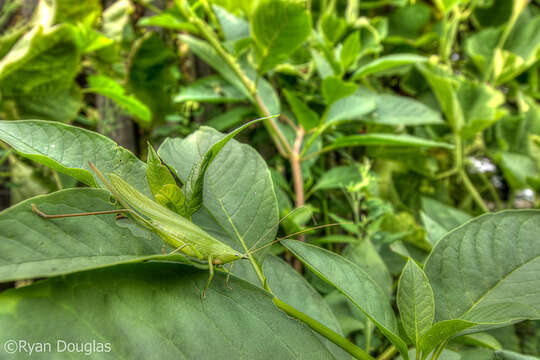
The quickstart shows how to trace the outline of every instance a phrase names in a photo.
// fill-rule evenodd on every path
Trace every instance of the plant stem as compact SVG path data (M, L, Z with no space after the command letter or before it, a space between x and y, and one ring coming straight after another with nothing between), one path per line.
M363 350L345 338L316 320L303 313L274 296L273 301L276 306L290 316L302 321L312 329L318 333L331 341L353 356L354 358L364 360L376 360Z
M393 345L392 345L386 349L378 358L377 356L377 360L389 360L398 352L397 348Z
M474 185L469 178L465 170L466 169L459 169L459 174L465 186L479 207L485 212L489 212L489 210L485 204L482 198L474 186Z
M253 81L251 81L234 58L221 44L217 36L211 27L199 18L191 9L185 0L178 0L177 2L184 16L187 20L195 25L204 37L233 71L246 88L257 106L262 116L267 116L271 115L257 92L257 89ZM265 120L265 124L269 125L270 134L280 154L286 158L291 154L291 148L286 138L279 128L274 119Z
M502 209L503 205L498 193L493 184L483 172L479 172L479 175L481 179L485 184L486 185L488 190L492 196L496 204L497 210L498 210Z
M436 349L431 357L431 360L438 360L444 349L446 347L447 341L445 341L439 345Z
M304 184L301 166L301 159L300 154L305 133L304 127L299 126L296 132L296 136L290 158L291 168L293 179L294 188L295 194L296 206L297 208L303 206L305 203ZM297 259L293 260L293 265L297 272L302 273L302 263ZM305 235L303 234L298 237L298 241L305 241Z

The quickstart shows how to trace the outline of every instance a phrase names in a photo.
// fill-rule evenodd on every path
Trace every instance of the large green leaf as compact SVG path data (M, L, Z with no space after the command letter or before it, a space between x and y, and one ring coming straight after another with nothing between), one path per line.
M113 100L124 109L134 116L140 121L141 125L150 126L152 113L146 105L133 96L125 93L125 89L113 79L103 75L96 75L87 77L89 87L84 91L89 92L97 93L107 97Z
M414 260L409 259L403 271L399 281L397 293L397 304L404 329L409 338L416 344L417 348L421 338L431 326L433 322L435 313L435 304L432 289L426 276L420 267L416 264Z
M540 287L540 279L537 275L540 270L540 243L537 236L540 231L540 211L507 211L494 214L488 214L477 218L456 229L440 240L426 262L425 270L434 292L436 307L436 320L462 319L478 323L497 324L531 318L540 318L540 299L537 295Z
M263 268L263 272L273 293L281 300L301 311L305 314L318 321L337 333L343 335L340 325L333 312L320 294L308 283L306 279L297 272L288 264L281 259L275 256L268 256L264 259ZM337 359L350 359L350 355L330 341L318 335L321 340Z
M318 247L293 240L286 240L281 243L286 247L306 265L309 269L326 282L334 286L341 292L371 320L380 330L400 351L406 357L407 349L405 342L399 337L397 322L390 304L389 298L374 280L363 270L358 266L341 256Z
M114 214L82 217L53 219L44 219L32 212L30 204L35 203L39 210L52 214L74 213L109 210L116 209L109 202L110 194L106 190L85 188L87 189L70 189L29 199L14 206L0 213L0 225L3 231L0 237L0 282L5 281L52 276L134 261L141 261L161 252L162 241L156 236L152 237L148 231L127 226L131 221L126 219L117 224Z
M80 128L54 122L31 120L24 120L20 121L0 121L0 139L10 145L22 156L47 166L55 170L68 175L88 185L93 186L101 183L94 179L87 162L91 161L105 174L114 172L140 191L149 195L150 193L145 174L145 165L137 157L127 150L119 146L112 140L97 133Z
M257 3L250 20L251 33L257 46L258 51L259 63L258 68L259 72L264 73L272 69L273 67L282 62L300 46L304 42L311 32L311 18L303 3L295 0L262 0Z
M352 80L357 80L365 76L373 74L382 73L386 70L394 69L395 68L413 64L427 61L427 58L419 55L413 54L393 54L389 55L383 56L368 63L360 67L352 76Z
M151 263L123 266L82 273L40 282L23 288L7 291L0 295L0 321L7 325L0 328L0 340L3 344L10 339L24 339L30 343L50 342L54 351L58 340L74 343L110 343L110 353L91 353L91 359L146 359L150 358L177 359L223 359L224 354L233 359L279 358L284 359L334 359L332 355L308 327L284 314L275 307L269 294L246 282L233 278L231 282L232 290L225 288L224 274L217 273L204 301L200 297L208 276L207 272L176 264ZM50 354L53 359L72 359L79 354L67 352L59 353L55 351ZM15 359L27 358L28 354L21 352L11 356Z
M339 99L330 105L325 115L324 120L326 126L344 121L356 120L360 119L365 115L375 110L376 104L373 97L364 97L354 94L347 97Z
M247 145L241 144L235 140L231 140L220 152L208 168L204 181L203 204L217 224L221 231L227 234L229 239L234 239L230 245L242 250L239 245L243 241L249 247L261 239L259 246L274 239L277 228L278 215L277 202L274 192L271 176L264 160L254 149ZM168 139L160 146L159 153L163 160L175 170L181 180L185 182L193 165L200 162L210 147L226 136L211 128L201 126L201 129L184 139ZM192 221L198 222L196 213Z

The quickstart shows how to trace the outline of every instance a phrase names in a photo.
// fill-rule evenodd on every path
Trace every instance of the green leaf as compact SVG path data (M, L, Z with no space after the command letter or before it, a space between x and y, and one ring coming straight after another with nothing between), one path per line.
M431 124L442 124L444 123L439 113L433 110L417 100L410 98L388 94L375 95L376 106L376 110L363 120L365 122L386 125L402 125L407 126Z
M540 229L540 211L530 211L509 211L481 216L459 227L440 240L426 262L425 270L433 289L436 306L436 320L462 319L483 324L501 324L523 319L540 318L540 299L537 295L537 290L540 286L540 278L536 275L540 266L540 243L536 240Z
M340 325L334 314L328 305L319 293L308 283L306 279L297 272L288 264L280 258L275 256L268 256L264 258L263 267L263 272L273 293L281 300L301 311L305 314L318 321L337 333L343 335ZM350 355L327 339L317 334L317 337L321 340L336 359L350 359Z
M259 62L258 69L260 73L265 73L284 61L307 39L311 32L311 18L303 3L295 0L262 0L257 3L250 20L251 33L257 46Z
M215 76L210 76L199 79L185 87L174 97L174 102L198 101L202 102L215 103L236 102L244 100L247 100L246 96L231 84L225 81L221 77L213 75Z
M531 157L520 154L508 152L502 152L495 154L494 159L501 168L504 174L505 179L506 179L511 187L515 189L521 189L529 187L529 180L538 176L538 165Z
M61 122L67 122L75 118L78 113L82 103L82 95L78 86L74 84L71 88L67 89L48 92L44 89L27 94L23 94L4 98L14 100L17 107L17 118L23 119L34 118L46 119Z
M359 31L356 31L347 36L347 37L343 43L340 53L340 59L341 67L345 73L349 67L355 63L361 50L361 46L360 35Z
M305 102L300 100L293 91L287 90L289 89L284 89L284 94L291 107L291 109L297 120L300 125L307 131L312 129L319 125L319 118L317 113L310 108Z
M327 105L328 106L340 99L345 98L355 93L357 89L357 85L353 83L344 81L336 76L329 76L324 79L322 83L322 94L324 98Z
M99 17L102 9L100 0L88 0L83 2L76 0L61 0L59 1L55 1L55 23L80 23L86 27L91 27Z
M108 37L119 43L126 42L129 40L129 36L132 31L131 24L131 15L135 9L134 5L128 0L118 0L106 8L102 13L102 23L103 33Z
M165 12L149 17L142 18L137 22L137 26L149 26L147 27L157 26L166 29L181 31L186 31L193 34L197 34L198 31L196 26L186 21L182 21L179 17L172 13Z
M407 346L398 335L397 324L389 299L385 293L371 277L362 269L348 260L341 256L323 249L294 240L285 240L280 242L286 247L314 273L326 282L334 286L341 292L371 320L379 329L399 350L404 357L407 353Z
M108 138L97 133L80 128L54 122L34 120L25 120L21 121L0 121L0 139L15 149L19 155L37 162L74 178L90 186L95 186L102 183L93 177L87 161L91 161L104 173L116 173L133 186L146 195L150 194L145 174L145 165L137 157Z
M396 146L419 147L424 147L428 148L437 147L449 149L453 149L453 145L445 143L430 140L406 134L396 134L382 133L380 134L374 133L362 135L351 135L338 138L321 151L324 152L343 147L364 146Z
M433 293L428 279L420 267L416 264L414 260L409 259L401 275L398 286L397 295L397 305L399 309L401 320L406 333L414 343L419 348L420 339L432 325L435 313L435 306Z
M74 39L74 29L69 25L65 24L44 30L41 26L37 26L20 38L7 55L0 60L0 86L3 96L34 93L42 93L46 91L58 91L68 89L72 86L74 78L79 68L80 55Z
M393 69L395 68L424 62L428 60L426 57L414 54L393 54L389 55L383 56L368 63L360 67L352 76L351 80L355 81L365 76L384 72L386 70Z
M337 166L332 168L323 174L319 180L316 184L311 190L313 192L320 190L335 189L340 189L345 188L350 185L356 184L365 181L365 175L363 171L363 167L359 165L350 165L348 166Z
M356 239L356 244L351 242L351 245L346 248L343 253L343 256L362 268L380 287L386 293L389 298L392 294L393 280L386 265L373 244L367 237L359 243Z
M107 97L111 99L121 107L127 111L137 119L139 120L139 124L146 127L150 126L152 114L148 107L134 96L126 94L124 88L113 79L103 75L95 75L87 77L89 87L85 89L85 92L96 93Z
M4 101L10 100L14 101L16 108L14 112L17 118L30 118L35 117L66 122L74 118L80 108L81 96L78 87L73 81L79 69L80 54L76 40L76 32L71 25L65 24L45 29L40 26L36 26L19 39L5 56L0 59L0 90Z
M60 219L43 219L32 212L30 204L35 203L39 210L51 214L75 213L110 210L116 209L109 203L110 193L103 189L67 189L52 194L35 197L22 202L0 213L0 223L4 229L0 238L0 249L2 256L0 263L0 282L31 278L48 277L134 261L142 261L160 253L162 242L157 236L153 237L146 231L139 228L135 229L131 226L119 226L113 214Z
M347 28L347 24L345 20L337 16L332 12L326 12L321 18L320 22L320 26L322 34L327 42L332 45L339 41L345 32Z
M218 54L208 43L188 35L180 35L179 39L184 42L189 46L190 50L207 63L221 75L226 80L233 85L239 90L243 92L247 97L251 97L249 92L227 63L223 60L222 60Z
M442 237L448 232L461 225L472 218L472 216L457 209L430 198L424 197L422 199L422 205L421 218L427 232L427 239L434 247Z
M375 102L373 98L367 98L354 94L338 100L331 105L329 107L324 118L324 123L328 125L349 120L357 120L363 116L375 110L376 106Z
M219 22L224 35L225 41L236 41L250 37L250 32L249 23L242 18L234 15L218 5L214 5L213 9Z
M194 214L193 221L206 230L208 226L213 226L215 230L224 234L224 241L236 248L246 251L237 245L244 241L248 248L262 238L258 244L262 245L274 239L277 229L278 214L277 203L270 174L265 162L259 154L250 146L238 143L234 138L221 150L207 170L204 181L203 203L205 208L213 217L213 223L200 223L199 213ZM187 180L192 167L201 161L204 155L213 145L225 136L209 127L201 127L198 131L183 139L166 139L158 151L162 159L175 170L178 176L183 182Z
M502 350L502 346L498 340L493 336L486 332L487 333L477 333L465 335L460 337L456 338L456 342L460 342L469 345L483 347L494 350Z
M269 294L246 282L235 278L231 280L232 291L226 288L224 282L225 274L217 273L204 301L200 297L208 277L208 273L177 264L149 263L132 265L81 273L37 283L26 287L3 292L0 296L0 321L11 326L0 328L0 340L3 344L10 338L25 339L30 343L49 342L55 347L58 339L74 343L110 343L111 354L94 352L92 358L186 358L223 359L224 354L234 359L249 359L278 357L282 359L297 359L307 356L314 359L331 359L332 355L308 327L284 314L275 307ZM53 358L74 358L74 353L52 353Z
M436 323L424 334L420 340L420 348L422 350L424 360L426 356L434 350L437 345L463 331L470 328L475 325L475 323L458 319L454 319L452 320L444 320Z

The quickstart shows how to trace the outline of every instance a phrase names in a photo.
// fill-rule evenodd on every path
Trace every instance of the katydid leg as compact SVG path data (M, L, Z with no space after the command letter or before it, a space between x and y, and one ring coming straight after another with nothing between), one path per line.
M206 292L210 285L214 275L214 269L213 258L212 256L208 256L209 273L209 277L207 281L206 285L203 291L203 299L207 298L206 297Z

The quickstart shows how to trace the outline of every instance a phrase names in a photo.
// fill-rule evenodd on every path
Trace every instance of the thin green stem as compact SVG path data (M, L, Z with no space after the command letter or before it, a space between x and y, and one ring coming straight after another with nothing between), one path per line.
M485 212L489 212L489 210L482 198L469 178L465 170L466 169L459 169L459 174L465 186L479 207Z
M487 188L494 200L498 211L503 208L503 205L498 193L493 184L483 172L479 172L479 176L486 186Z
M390 360L396 353L397 355L398 349L393 345L392 345L386 349L382 354L377 357L377 360Z
M331 341L353 356L354 358L362 360L376 360L363 350L345 338L316 320L303 313L274 296L273 301L276 306L290 316L302 321L312 329L318 333Z
M218 37L210 26L203 21L198 17L184 0L177 0L180 9L187 20L196 26L203 36L210 44L233 71L248 91L259 111L263 116L267 116L271 115L257 92L257 88L254 83L245 73L235 59L221 44ZM279 128L274 119L265 120L271 136L280 154L286 158L288 158L292 150L290 145L284 135Z
M438 360L444 349L446 347L447 341L444 341L438 346L431 357L431 360Z

